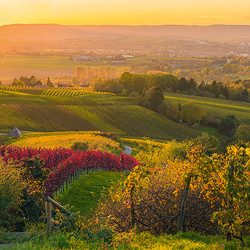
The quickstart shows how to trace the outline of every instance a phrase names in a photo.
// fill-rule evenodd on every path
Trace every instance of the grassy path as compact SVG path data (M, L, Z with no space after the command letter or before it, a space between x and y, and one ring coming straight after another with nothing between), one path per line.
M58 196L58 199L62 204L64 206L68 204L71 206L74 206L73 211L80 211L80 214L86 216L90 216L94 211L97 205L98 200L100 199L103 192L107 192L108 188L113 184L125 178L125 176L123 173L115 172L108 172L101 171L95 172L90 174L81 176L80 178L70 185L70 187L62 194Z

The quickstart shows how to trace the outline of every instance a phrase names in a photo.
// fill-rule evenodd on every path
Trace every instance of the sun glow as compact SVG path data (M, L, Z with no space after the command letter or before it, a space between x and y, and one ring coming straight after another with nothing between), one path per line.
M246 0L209 0L204 0L200 1L196 0L178 0L174 1L164 0L139 0L135 1L131 0L94 0L90 1L82 0L73 0L69 1L65 0L14 0L10 1L0 0L1 9L0 10L0 25L16 23L48 23L71 24L116 24L139 25L146 24L150 25L167 24L183 24L196 25L223 24L250 24L250 1Z

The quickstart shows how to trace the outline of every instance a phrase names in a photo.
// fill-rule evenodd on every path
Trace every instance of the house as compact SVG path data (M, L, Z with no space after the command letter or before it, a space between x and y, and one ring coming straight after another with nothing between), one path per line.
M20 137L22 134L20 130L15 126L12 130L9 135L9 138L16 137Z

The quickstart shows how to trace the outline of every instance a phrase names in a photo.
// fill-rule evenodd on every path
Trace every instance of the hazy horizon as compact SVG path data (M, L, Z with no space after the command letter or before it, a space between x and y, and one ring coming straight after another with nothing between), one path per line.
M54 22L48 23L23 23L19 22L21 23L14 23L4 24L0 25L0 27L6 26L17 25L53 25L72 26L133 26L137 27L144 26L199 26L203 27L210 26L250 26L250 22L249 24L225 24L221 23L207 24L201 25L203 24L171 24L167 23L163 24L71 24L53 23Z

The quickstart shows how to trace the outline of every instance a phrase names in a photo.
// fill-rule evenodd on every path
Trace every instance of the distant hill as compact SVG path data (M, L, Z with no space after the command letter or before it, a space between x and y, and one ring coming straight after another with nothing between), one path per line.
M200 39L233 40L250 40L250 25L212 25L208 26L186 25L156 25L148 26L150 25L137 26L115 25L70 25L48 24L14 24L12 25L8 25L0 26L0 37L5 38L10 38L14 39L20 37L32 38L37 37L51 39L55 38L59 39L72 38L80 38L88 36L112 36L116 35L137 36L162 37L177 38Z

